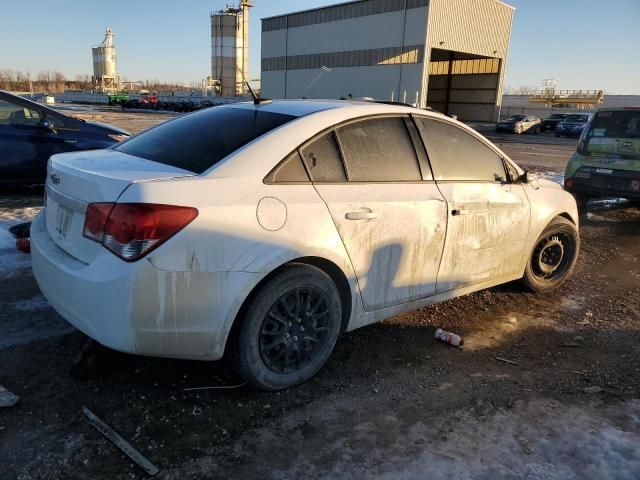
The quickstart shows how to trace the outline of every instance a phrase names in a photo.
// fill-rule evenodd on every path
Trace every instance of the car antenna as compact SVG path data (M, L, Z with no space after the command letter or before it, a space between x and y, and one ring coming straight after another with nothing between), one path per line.
M246 78L244 73L238 66L236 61L235 67L241 75L245 84L247 87L253 99L254 105L260 105L273 103L271 99L266 99L258 97L251 86L249 82Z

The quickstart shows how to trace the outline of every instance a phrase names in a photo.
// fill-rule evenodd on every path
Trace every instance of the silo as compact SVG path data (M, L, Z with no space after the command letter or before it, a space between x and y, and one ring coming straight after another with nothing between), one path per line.
M212 57L212 77L218 89L219 95L224 96L237 96L245 94L247 89L242 76L248 79L249 71L248 41L249 21L249 10L253 5L247 0L241 0L237 8L227 6L225 9L211 13Z
M113 39L114 35L111 28L107 27L104 40L101 44L92 48L93 64L94 75L93 76L93 83L96 88L103 91L117 90L119 83L119 78L117 73L116 60L116 50Z

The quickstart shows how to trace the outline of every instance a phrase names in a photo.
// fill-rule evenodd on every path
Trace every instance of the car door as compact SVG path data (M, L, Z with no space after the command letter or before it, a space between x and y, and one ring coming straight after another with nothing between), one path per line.
M365 309L371 311L407 302L434 294L438 268L444 247L447 214L446 203L433 180L422 144L415 148L419 135L410 117L395 116L370 118L349 123L323 135L299 149L318 194L326 204L353 266Z
M448 204L448 224L445 247L437 281L437 292L444 292L472 285L504 279L509 280L520 273L529 226L530 214L530 205L522 185L515 183L509 183L503 160L496 150L479 137L445 120L420 117L415 119L424 140L437 184Z
M22 183L31 182L44 183L46 172L46 162L51 155L73 149L73 140L69 140L64 134L44 128L41 123L44 118L43 112L29 103L3 95L0 99L0 161L0 178L4 182L11 182ZM48 119L53 127L64 127L63 121L52 117Z

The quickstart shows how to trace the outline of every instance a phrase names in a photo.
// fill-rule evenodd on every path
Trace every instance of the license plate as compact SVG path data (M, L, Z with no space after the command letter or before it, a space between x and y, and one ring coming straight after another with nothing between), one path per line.
M610 174L614 171L610 169L604 169L598 168L597 170L596 168L596 173L605 174Z
M69 229L72 219L73 212L69 209L63 206L58 205L57 212L56 210L55 231L60 237L65 238Z

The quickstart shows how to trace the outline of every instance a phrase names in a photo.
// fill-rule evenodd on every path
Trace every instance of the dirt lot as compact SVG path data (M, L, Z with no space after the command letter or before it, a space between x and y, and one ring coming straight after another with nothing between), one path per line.
M28 194L0 196L0 383L22 397L15 407L0 410L0 479L144 478L145 474L88 424L80 409L85 405L102 417L162 470L157 478L392 479L638 479L640 474L640 209L623 203L595 203L581 227L582 248L575 276L558 291L544 295L525 294L514 285L507 285L423 309L344 335L327 367L311 382L286 392L266 394L245 387L186 391L193 387L233 387L239 384L224 361L213 364L142 358L109 352L102 357L103 365L91 379L82 381L69 378L69 367L85 340L47 305L30 273L28 256L12 250L6 226L34 215L41 201L37 191ZM516 161L538 171L561 172L576 142L546 135L518 137L503 135L494 138ZM99 112L102 120L130 128L152 122L142 114ZM432 340L437 326L456 332L466 338L464 349L456 349Z

